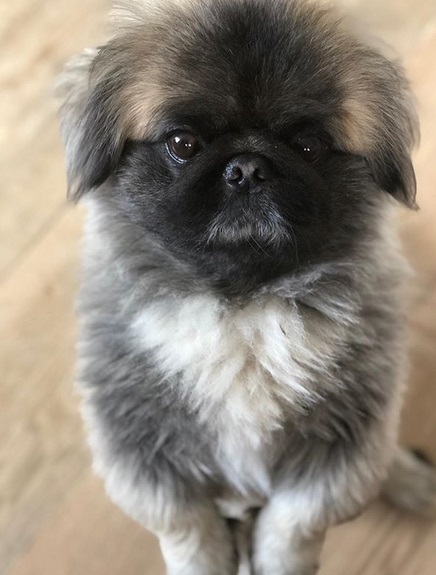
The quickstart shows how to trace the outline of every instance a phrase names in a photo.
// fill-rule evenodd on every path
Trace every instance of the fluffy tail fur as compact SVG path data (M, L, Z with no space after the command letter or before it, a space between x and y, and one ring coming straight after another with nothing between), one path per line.
M400 509L427 517L436 517L436 470L427 459L418 452L411 451L403 448L399 448L387 479L383 485L382 496L388 501Z

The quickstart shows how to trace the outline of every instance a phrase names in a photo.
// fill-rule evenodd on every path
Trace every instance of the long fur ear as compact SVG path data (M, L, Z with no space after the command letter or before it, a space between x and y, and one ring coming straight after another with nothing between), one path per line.
M120 78L116 75L107 73L99 77L92 72L101 51L100 47L86 50L68 63L56 86L56 94L62 103L60 107L61 129L66 151L68 182L68 196L74 200L78 200L86 192L103 184L114 170L122 152L123 142L117 125L116 100L118 95Z
M370 167L374 175L374 178L378 186L390 194L399 201L411 209L417 209L416 199L416 179L414 170L410 155L406 150L388 150L384 155L369 160Z
M419 139L419 125L412 96L401 67L396 64L384 59L384 64L379 71L381 77L377 78L377 71L374 84L378 90L380 99L378 105L379 109L376 130L373 137L376 144L372 152L366 157L377 185L409 208L416 209L416 180L411 158L412 149Z
M329 22L329 30L336 32L331 40L332 45L342 43L342 52L344 56L340 60L341 65L337 73L338 83L342 88L344 96L341 105L339 130L334 135L338 141L343 140L344 149L351 151L365 159L375 182L379 188L409 207L415 208L416 182L411 156L412 151L419 138L419 125L413 97L402 67L396 60L396 56L392 50L379 41L375 41L363 34L359 27L341 16L335 25Z

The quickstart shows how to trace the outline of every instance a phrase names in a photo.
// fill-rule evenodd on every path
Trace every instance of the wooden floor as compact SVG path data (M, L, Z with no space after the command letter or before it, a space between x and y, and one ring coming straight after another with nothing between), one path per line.
M72 386L75 330L73 312L82 211L66 205L63 158L50 93L53 78L69 54L102 40L108 0L3 0L0 5L0 374L0 575L162 575L163 565L154 539L126 518L106 499L99 481L93 477ZM372 29L394 45L403 58L417 96L422 124L422 144L415 158L419 184L420 213L400 212L399 217L405 248L416 271L410 315L412 362L411 387L404 415L403 436L405 443L423 448L436 459L436 23L436 0L341 0ZM376 504L361 519L332 531L325 548L322 575L436 575L436 523L425 522Z

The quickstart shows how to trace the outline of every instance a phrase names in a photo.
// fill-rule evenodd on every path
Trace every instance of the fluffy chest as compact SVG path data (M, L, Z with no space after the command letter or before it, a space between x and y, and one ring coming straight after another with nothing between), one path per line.
M135 319L132 328L141 348L153 354L166 385L175 385L182 400L188 401L192 409L211 430L216 440L216 458L225 473L240 490L268 491L269 472L273 451L271 443L275 432L280 429L286 414L300 405L315 401L317 394L317 375L327 369L337 343L337 336L308 311L302 312L296 304L274 296L261 301L253 301L241 308L228 308L211 296L193 296L180 300L161 300L145 308Z

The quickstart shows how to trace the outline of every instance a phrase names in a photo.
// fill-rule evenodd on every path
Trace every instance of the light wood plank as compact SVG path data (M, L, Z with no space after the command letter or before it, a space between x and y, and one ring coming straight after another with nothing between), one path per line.
M51 1L16 0L1 3L0 23L0 172L2 176L2 187L0 197L0 274L10 269L17 257L25 251L34 238L50 224L64 202L66 185L64 163L52 94L54 80L66 59L89 44L93 45L102 39L109 4L108 0L94 0L92 6L85 0L65 0Z
M435 32L436 3L432 0L419 0L413 3L409 0L337 0L336 4L341 5L345 14L366 37L375 39L377 44L380 39L390 51L389 47L393 48L395 53L405 58L419 48L420 44Z
M410 331L412 368L410 380L410 390L403 418L403 437L410 444L423 447L436 459L436 420L434 416L434 406L436 402L436 262L435 254L436 246L436 195L435 191L436 173L436 164L434 160L436 153L436 68L433 63L436 52L436 30L435 33L422 44L420 48L408 61L408 71L417 100L421 123L422 138L420 147L415 156L415 165L418 183L418 201L421 207L420 212L403 214L401 230L407 256L416 272L416 276L413 286L412 306L410 312Z
M59 222L15 270L11 277L0 287L0 330L2 334L0 347L1 387L0 450L0 570L24 549L44 520L89 465L77 404L72 391L72 370L74 354L75 328L73 313L73 299L76 289L77 259L77 241L81 227L81 210L66 212Z
M101 484L89 475L73 493L58 515L45 528L23 559L17 562L9 575L41 575L41 565L46 574L67 575L134 575L164 575L165 570L156 539L131 521L112 505L102 492Z

